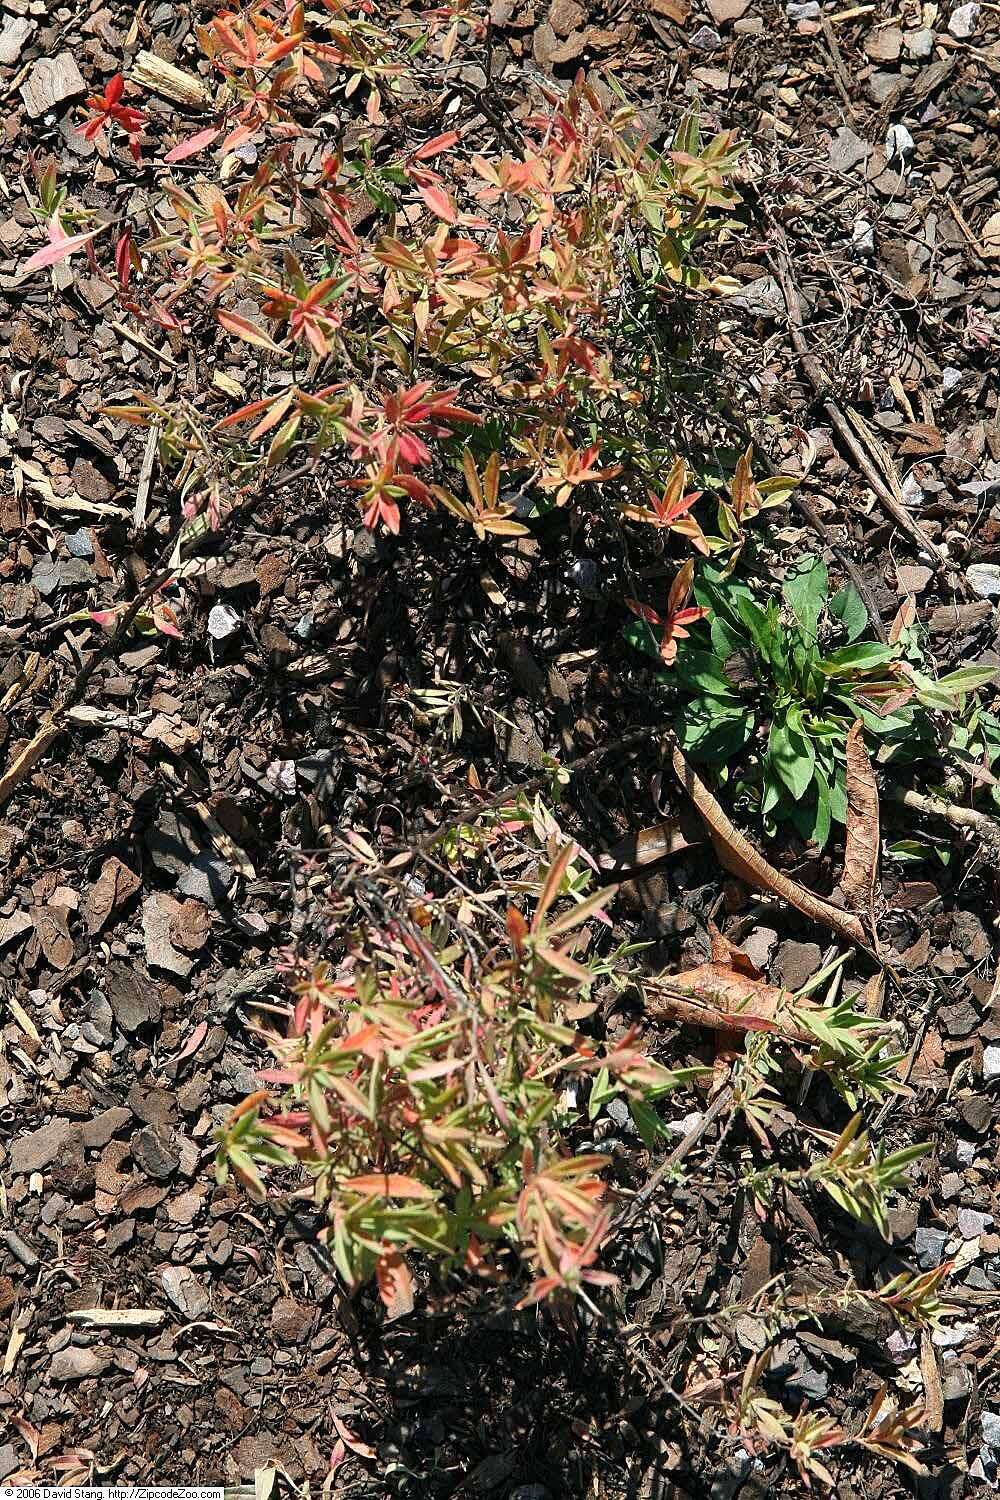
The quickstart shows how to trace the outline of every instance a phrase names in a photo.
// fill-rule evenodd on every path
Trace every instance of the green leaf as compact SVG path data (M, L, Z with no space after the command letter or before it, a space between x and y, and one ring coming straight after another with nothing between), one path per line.
M749 709L737 704L731 706L720 699L703 698L693 700L682 709L675 720L675 730L680 746L696 760L715 762L728 758L744 747L753 732L755 720Z
M774 645L774 634L769 625L768 617L755 602L749 599L738 597L735 601L737 615L746 628L752 642L758 651L770 662Z
M843 647L829 655L820 662L820 668L827 677L847 677L883 666L894 660L897 654L895 648L874 642L862 642Z
M963 694L992 684L997 676L998 668L994 666L966 666L938 679L937 687L953 694Z
M869 622L868 611L856 589L852 584L848 584L834 595L829 602L830 612L845 626L848 642L853 642L863 633Z
M650 1150L655 1145L659 1137L667 1133L664 1124L651 1106L642 1099L630 1099L629 1106L633 1119L644 1145Z
M699 690L714 697L735 700L736 696L732 684L726 676L720 659L713 653L696 649L682 641L673 670L676 678L683 686Z
M803 797L813 778L815 765L815 750L810 740L789 728L787 721L775 719L772 723L769 735L768 748L769 759L777 774L796 800Z
M625 624L623 628L623 635L628 644L640 651L658 660L660 659L659 641L652 628L645 620L635 619Z
M811 837L820 849L824 848L830 835L832 820L830 783L818 765L812 781L816 796L816 808L811 833Z
M782 591L783 597L803 630L810 639L815 639L820 615L828 595L829 583L827 568L820 557L811 557L803 560L786 578Z

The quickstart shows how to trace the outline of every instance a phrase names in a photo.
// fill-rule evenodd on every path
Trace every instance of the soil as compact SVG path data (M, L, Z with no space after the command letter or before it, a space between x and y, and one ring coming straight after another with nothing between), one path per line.
M900 981L883 1002L902 1034L910 1092L892 1102L879 1134L888 1147L931 1142L893 1212L889 1245L828 1205L790 1200L762 1217L739 1187L744 1137L709 1129L690 1155L686 1180L662 1184L615 1252L626 1289L623 1326L514 1312L515 1291L422 1281L416 1311L392 1323L370 1291L349 1299L320 1249L309 1206L262 1208L212 1178L213 1128L256 1083L255 1006L282 1000L281 955L324 939L324 895L338 873L330 830L356 829L386 858L474 806L470 763L485 797L546 782L546 756L582 765L564 790L563 825L597 857L680 807L658 763L645 679L623 661L621 561L597 527L542 526L530 539L459 547L447 515L411 515L401 539L372 537L334 471L272 487L213 547L214 569L188 584L182 637L137 636L94 669L67 728L4 794L0 829L0 1482L241 1483L261 1471L356 1496L744 1497L801 1490L795 1471L678 1399L721 1339L741 1369L767 1335L760 1311L702 1325L784 1272L793 1302L954 1258L952 1319L924 1347L841 1306L819 1322L789 1313L772 1380L794 1407L805 1398L854 1427L883 1384L900 1404L939 1397L918 1476L856 1452L838 1468L838 1494L962 1497L992 1486L1000 1443L1000 1236L995 1153L1000 1065L995 859L973 830L921 821L937 863L884 862L881 937ZM724 247L725 269L744 285L703 332L714 398L775 466L810 460L804 493L828 541L791 508L777 529L778 562L823 546L838 584L849 557L887 627L912 596L936 668L996 662L1000 578L1000 229L996 156L1000 25L984 4L970 23L932 5L762 5L753 0L651 0L647 9L494 0L491 36L500 106L522 110L538 77L568 81L578 68L614 71L661 142L695 96L710 127L737 129L752 145L744 204ZM171 336L157 353L127 338L83 261L21 284L17 268L37 243L23 180L30 151L47 151L91 206L124 206L150 179L123 179L74 130L77 103L145 47L195 70L194 13L186 5L57 7L7 0L0 5L0 375L0 775L12 766L95 647L72 613L127 602L155 564L178 513L161 474L142 481L145 440L99 414L109 398L183 381L200 351ZM827 935L786 907L756 902L701 846L633 870L612 910L623 934L652 942L651 965L700 962L713 913L781 984L799 984L834 951ZM891 515L829 419L828 401L859 410L882 442L914 523L951 561L950 573ZM410 694L440 679L461 685L461 735L452 742ZM644 1042L677 1058L712 1059L710 1040L637 1014ZM658 1161L625 1133L609 1142L619 1185L640 1187ZM831 859L788 844L782 865L816 890L833 884ZM99 1307L160 1313L148 1326L93 1327L71 1314ZM886 801L885 844L915 837L916 813ZM818 1088L799 1117L833 1130L839 1102ZM801 299L801 329L789 315L787 284Z

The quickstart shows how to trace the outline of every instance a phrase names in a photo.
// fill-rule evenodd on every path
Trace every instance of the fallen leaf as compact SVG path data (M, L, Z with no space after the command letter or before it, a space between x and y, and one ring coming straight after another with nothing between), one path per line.
M373 1460L377 1457L375 1449L352 1434L337 1414L331 1410L331 1420L345 1446L358 1457Z
M686 1024L723 1031L775 1033L806 1045L816 1040L805 1028L796 1025L787 1014L792 998L789 991L768 984L749 958L731 945L713 925L712 932L712 956L710 961L664 980L646 981L644 988L652 1003L646 1006L652 1015L668 1017Z
M677 853L702 841L697 830L685 825L683 819L671 818L624 837L597 860L601 869L618 875L642 868Z
M856 915L841 910L773 867L732 823L714 796L693 770L678 746L668 738L663 742L669 749L674 771L680 783L688 793L707 827L718 857L725 868L752 886L782 898L804 915L829 928L848 941L872 953L864 926Z
M848 734L846 744L846 782L847 806L844 871L840 886L850 911L862 913L874 929L874 904L877 891L880 850L880 814L878 789L874 771L864 745L862 721L856 719Z

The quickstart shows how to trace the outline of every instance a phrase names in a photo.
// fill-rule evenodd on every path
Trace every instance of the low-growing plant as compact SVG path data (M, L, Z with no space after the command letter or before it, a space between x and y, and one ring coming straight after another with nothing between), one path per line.
M583 923L599 916L609 892L598 889L555 916L556 898L572 889L570 844L550 863L530 922L510 905L498 945L483 954L422 921L386 915L381 925L371 925L339 974L323 965L295 979L296 1000L287 1037L267 1037L277 1060L261 1079L286 1091L284 1105L276 1109L267 1091L252 1096L235 1111L219 1138L219 1177L234 1173L254 1195L265 1196L262 1168L300 1164L313 1179L313 1194L329 1219L324 1235L344 1282L353 1287L375 1275L388 1301L408 1278L405 1255L420 1251L448 1264L480 1270L499 1240L517 1248L535 1272L528 1302L561 1290L580 1293L609 1279L594 1263L611 1222L600 1172L607 1159L593 1152L573 1153L568 1132L586 1118L575 1094L581 1080L594 1079L593 1111L615 1093L626 1099L639 1129L648 1135L659 1128L653 1102L698 1075L698 1069L668 1069L637 1049L630 1036L604 1048L586 1040L575 1024L595 1009L587 994L597 969L572 953Z
M94 239L103 229L57 185L51 165L38 172L38 197L49 240L24 266L29 274L84 250L127 314L149 330L182 337L201 324L252 349L254 368L242 376L220 368L182 400L140 393L104 408L110 418L158 428L161 459L172 469L188 516L219 524L240 494L287 462L326 456L357 493L364 525L400 531L403 501L446 508L481 540L489 534L518 535L526 520L620 480L623 503L662 468L661 418L644 416L643 359L620 348L621 323L638 296L663 303L732 286L698 261L738 200L732 182L741 148L730 132L703 139L697 110L686 113L668 150L654 151L619 86L578 79L566 93L542 88L538 106L522 120L511 112L502 91L472 134L473 109L453 115L446 130L420 124L440 108L442 80L473 58L491 68L489 31L479 20L437 6L393 22L373 4L330 0L316 10L256 1L237 15L224 8L196 33L217 81L210 123L179 141L151 143L164 168L147 226L128 224L119 231L113 266L102 267ZM160 127L137 106L138 85L118 73L93 99L80 129L121 172L142 169L140 143ZM324 138L331 105L342 113L350 148ZM128 142L132 167L116 155L121 132ZM428 44L446 48L444 71Z
M672 668L660 678L678 704L673 725L679 742L690 759L715 764L733 792L772 835L783 822L791 822L803 836L824 847L834 824L846 821L846 743L853 722L861 720L869 744L882 747L882 759L904 752L911 757L938 746L934 715L960 711L969 692L991 680L992 668L965 668L936 681L919 670L920 651L912 630L901 629L890 645L864 638L868 611L851 584L831 595L827 568L820 558L808 556L788 571L779 596L708 562L695 581L691 562L682 570L685 597L691 589L697 604L683 610L684 642L676 646L676 631L650 608L628 601L642 621L625 626L628 642ZM665 619L678 621L679 597ZM708 623L692 633L686 628L704 618ZM657 640L651 625L662 626L662 639Z

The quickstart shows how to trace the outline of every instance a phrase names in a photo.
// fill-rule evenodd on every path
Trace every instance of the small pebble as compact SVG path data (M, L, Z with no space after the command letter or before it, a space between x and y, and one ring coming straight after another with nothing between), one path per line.
M991 1082L1000 1077L1000 1045L993 1044L986 1047L983 1053L983 1077L986 1082Z
M926 60L932 56L935 39L935 33L929 29L923 29L909 34L903 39L907 51L912 58L919 61Z
M235 633L240 624L240 617L235 610L224 604L217 604L211 608L208 619L208 633L214 640L223 641Z
M948 23L948 29L952 36L958 39L967 39L977 33L980 7L978 3L968 3L957 8L952 14Z
M786 5L786 15L790 21L796 22L806 20L814 20L820 17L822 10L819 0L790 0Z
M94 557L93 543L89 532L86 528L82 528L76 532L67 534L64 539L70 555L76 558L90 560Z
M874 228L870 221L862 215L855 220L852 232L852 246L861 253L872 253L875 247Z
M981 1414L981 1427L983 1439L986 1445L992 1449L1000 1448L1000 1414L985 1410Z
M901 124L893 123L887 131L885 141L886 161L891 162L898 158L902 164L913 154L915 143L913 137L907 128Z
M966 571L966 576L970 586L976 594L983 598L993 598L1000 597L1000 567L991 563L977 563L970 566ZM998 1072L1000 1072L1000 1046L985 1049L995 1053Z
M957 1218L959 1231L964 1239L972 1239L983 1233L986 1228L993 1223L992 1215L969 1209L959 1209Z
M957 1138L955 1144L955 1155L959 1163L966 1166L974 1164L977 1154L978 1148L975 1142L961 1138Z
M688 40L690 46L701 51L713 51L721 45L721 35L712 28L702 25Z
M946 1231L928 1227L921 1227L916 1230L914 1245L917 1262L921 1269L928 1270L937 1267L943 1258L945 1246L948 1236Z
M962 371L954 367L949 367L942 369L942 391L945 396L949 395L959 387L962 381L963 376Z

